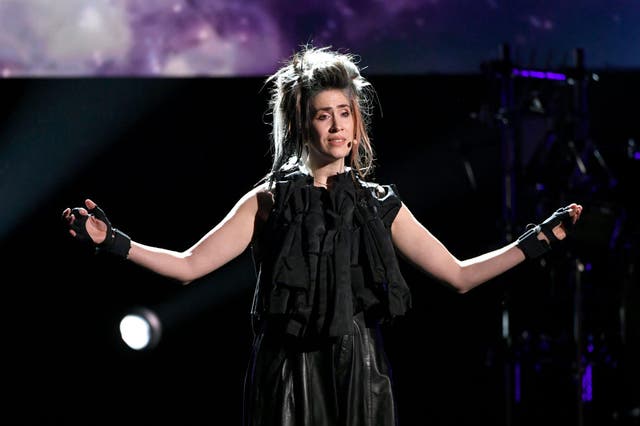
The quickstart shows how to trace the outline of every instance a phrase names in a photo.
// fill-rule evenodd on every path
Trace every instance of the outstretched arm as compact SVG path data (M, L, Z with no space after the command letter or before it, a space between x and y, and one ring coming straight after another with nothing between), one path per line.
M139 265L164 276L175 279L186 284L219 268L242 253L249 245L254 235L257 221L263 220L264 211L268 211L271 196L262 188L256 188L243 196L229 212L224 219L187 250L181 252L145 245L135 241L131 241L131 246L128 252L127 259ZM88 233L95 244L99 244L104 240L106 228L102 222L90 215L85 224ZM71 224L76 220L70 209L65 209L63 215ZM86 200L85 204L89 210L97 206L92 200ZM85 216L89 214L86 209L81 209L79 213ZM76 231L70 230L72 236L77 237Z
M450 284L459 292L463 293L507 271L525 260L525 255L516 241L498 249L467 260L459 260L432 234L416 219L407 207L403 204L392 225L392 237L395 245L401 254L418 267L439 279ZM569 214L573 223L577 221L583 208L576 204L571 204ZM553 228L554 236L560 240L565 238L566 234L562 223ZM540 239L547 239L542 232L536 236Z

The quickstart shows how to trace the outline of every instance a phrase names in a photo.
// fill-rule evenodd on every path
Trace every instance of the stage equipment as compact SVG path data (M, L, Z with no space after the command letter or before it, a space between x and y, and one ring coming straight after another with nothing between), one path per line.
M255 277L253 273L253 263L249 253L245 253L212 273L192 282L178 292L177 296L149 306L138 306L134 307L123 315L118 324L121 338L128 348L138 351L147 351L155 348L173 334L183 332L186 323L204 318L205 313L218 308L222 305L230 303L237 297L241 296L250 298L255 282Z
M136 350L147 350L155 348L159 342L162 334L162 324L158 316L154 311L143 307L134 309L123 317L119 324L119 329L122 340L130 348Z
M554 252L525 267L529 273L522 281L539 280L523 291L550 292L542 297L538 294L518 294L524 282L505 286L501 331L504 355L505 425L534 424L550 419L522 416L519 409L533 393L542 394L552 407L551 394L564 399L557 407L574 407L565 420L583 426L595 417L606 418L616 410L607 399L603 376L615 376L619 367L620 343L616 321L617 305L621 303L615 284L598 282L601 276L606 276L607 262L602 260L621 252L626 245L619 229L629 225L624 210L612 196L618 188L619 179L591 134L588 93L591 86L600 82L600 75L586 71L583 49L574 49L572 66L555 69L538 69L520 66L512 58L510 46L504 43L500 48L499 59L481 64L493 96L488 102L486 125L498 128L502 171L502 221L505 243L511 243L534 217L540 218L571 201L579 202L585 207L580 224L565 242L561 252ZM554 383L539 383L540 389L526 388L533 382L532 377L552 370ZM630 157L635 156L635 144L629 144Z

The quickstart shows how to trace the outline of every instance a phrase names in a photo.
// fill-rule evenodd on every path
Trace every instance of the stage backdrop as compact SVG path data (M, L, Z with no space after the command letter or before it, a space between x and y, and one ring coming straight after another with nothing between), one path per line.
M300 45L309 43L349 50L363 56L362 64L376 74L473 73L478 71L480 63L498 55L498 46L503 43L513 46L515 60L524 67L558 68L573 65L573 50L580 47L587 52L587 63L598 70L638 68L640 64L639 30L640 12L637 2L627 0L591 1L569 0L565 1L485 0L448 1L428 0L381 1L353 0L320 2L271 0L158 0L60 0L53 2L38 0L3 0L0 4L0 73L4 76L33 75L165 75L180 76L213 75L217 76L260 75L270 73Z

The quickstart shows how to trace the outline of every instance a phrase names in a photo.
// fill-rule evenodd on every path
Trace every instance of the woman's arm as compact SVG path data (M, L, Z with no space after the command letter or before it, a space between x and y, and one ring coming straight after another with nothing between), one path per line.
M176 279L186 284L219 268L241 254L251 243L254 233L259 207L258 188L244 195L220 222L197 242L185 251L179 252L152 247L132 241L128 259L133 262L164 276Z
M131 241L131 246L128 252L127 259L158 274L174 279L186 284L207 274L219 268L239 255L248 247L254 237L256 226L259 221L264 221L270 208L271 196L263 187L257 187L243 196L229 212L224 219L187 250L181 252L145 245L135 241ZM93 241L97 244L104 240L106 225L91 215L85 225L88 233ZM72 223L75 219L67 208L63 214ZM96 205L90 200L86 200L87 209L91 210ZM80 214L89 214L83 208ZM76 237L76 232L70 231L72 235Z
M391 228L393 241L399 252L415 265L439 279L450 284L458 291L463 293L507 271L525 260L524 252L517 246L517 241L498 249L467 260L459 260L432 234L417 220L404 204L395 218ZM571 204L570 216L574 224L579 217L582 207L576 204ZM563 239L566 235L563 225L561 223L552 230L557 239ZM538 239L546 239L543 233L538 233Z

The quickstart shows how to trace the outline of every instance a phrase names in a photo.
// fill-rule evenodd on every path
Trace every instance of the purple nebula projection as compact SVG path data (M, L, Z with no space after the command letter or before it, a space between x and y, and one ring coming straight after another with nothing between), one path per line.
M0 23L5 30L0 42L0 68L3 75L154 75L177 76L206 75L228 76L266 73L274 69L274 59L284 55L280 31L271 14L258 2L163 0L150 1L134 0L65 0L53 2L38 0L8 1L0 2Z
M245 76L270 74L302 44L327 45L361 55L369 73L404 74L427 73L466 73L479 71L480 64L497 56L498 46L503 43L512 44L519 65L524 68L545 69L566 65L572 48L585 49L588 67L640 67L640 46L632 41L640 38L640 7L633 2L614 0L606 2L530 2L519 0L507 2L498 0L451 2L443 0L342 0L338 1L222 0L0 0L0 76L80 76L103 75L180 76Z

